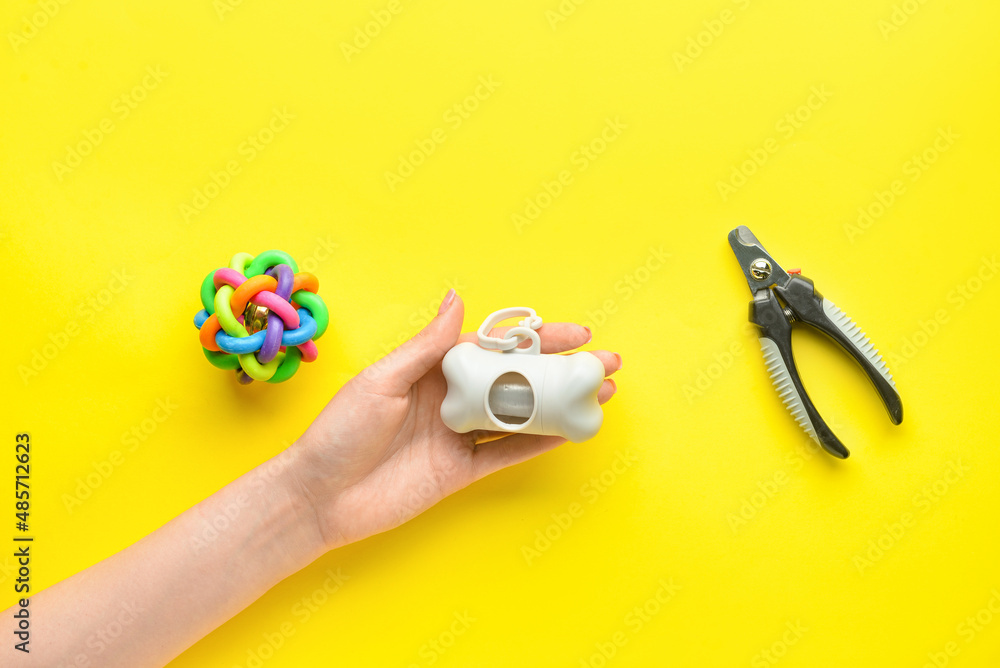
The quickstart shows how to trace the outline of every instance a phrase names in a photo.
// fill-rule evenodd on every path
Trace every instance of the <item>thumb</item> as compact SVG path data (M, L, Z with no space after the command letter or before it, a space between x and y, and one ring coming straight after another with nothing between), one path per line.
M362 374L368 381L377 385L380 392L393 396L404 396L414 384L442 360L444 356L458 341L464 317L464 304L454 289L450 289L440 305L438 315L412 338L364 370Z

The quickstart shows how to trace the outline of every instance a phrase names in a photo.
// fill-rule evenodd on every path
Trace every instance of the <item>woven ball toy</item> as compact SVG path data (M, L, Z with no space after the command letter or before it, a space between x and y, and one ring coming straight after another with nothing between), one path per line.
M309 272L299 272L296 262L284 251L269 250L255 257L247 253L236 253L228 266L210 272L202 283L200 295L204 308L195 315L194 323L200 330L199 337L207 360L218 368L235 370L238 381L244 385L257 380L278 383L287 380L297 371L301 361L313 362L318 353L314 340L320 338L327 329L329 318L327 307L318 293L318 279Z

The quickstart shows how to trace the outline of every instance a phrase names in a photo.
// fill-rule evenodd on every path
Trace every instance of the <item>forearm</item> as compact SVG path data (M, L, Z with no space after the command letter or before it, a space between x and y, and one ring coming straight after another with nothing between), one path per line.
M241 477L132 546L33 597L30 602L34 632L29 665L62 666L161 666L254 601L276 583L310 563L325 551L312 507L303 497L294 474L296 451L293 447Z

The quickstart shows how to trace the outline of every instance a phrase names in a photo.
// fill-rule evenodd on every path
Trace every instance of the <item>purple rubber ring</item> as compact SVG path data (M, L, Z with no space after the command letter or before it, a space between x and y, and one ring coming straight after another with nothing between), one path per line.
M262 364L266 364L274 359L279 351L284 330L284 321L272 311L268 313L265 339L256 355L257 360ZM277 286L274 293L279 298L287 302L289 301L294 279L293 273L290 266L286 264L279 264L268 269L265 273L277 279Z
M279 264L269 269L264 273L277 279L277 286L274 293L285 300L289 302L294 280L294 276L291 267L286 264Z

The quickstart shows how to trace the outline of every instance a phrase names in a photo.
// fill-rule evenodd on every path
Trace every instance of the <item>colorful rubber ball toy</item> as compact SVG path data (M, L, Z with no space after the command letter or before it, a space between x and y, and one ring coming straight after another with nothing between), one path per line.
M237 380L244 385L256 380L278 383L291 379L302 362L313 362L317 357L316 341L326 332L329 320L328 310L318 293L318 278L309 272L300 272L291 256L281 250L269 250L254 257L247 253L236 253L228 266L210 272L203 281L200 293L203 308L194 318L206 359L216 367L236 371Z

